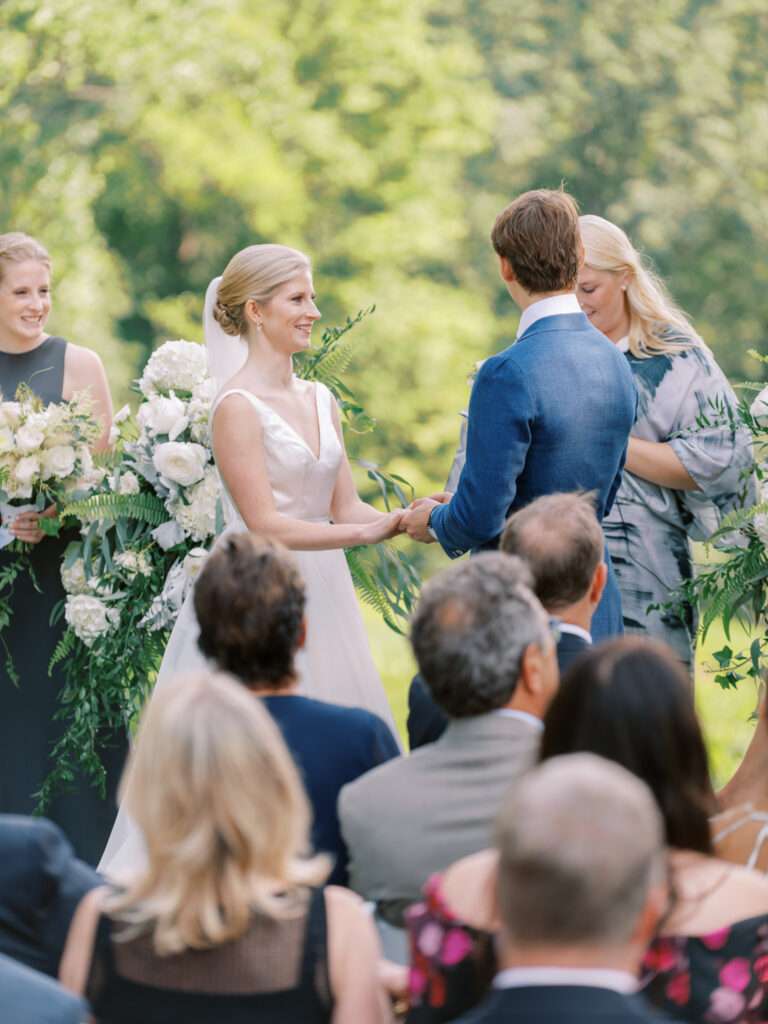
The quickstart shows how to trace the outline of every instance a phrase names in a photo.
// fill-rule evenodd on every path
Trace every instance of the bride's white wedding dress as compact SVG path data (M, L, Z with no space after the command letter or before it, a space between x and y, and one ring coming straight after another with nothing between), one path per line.
M297 662L301 694L336 703L366 708L382 716L396 734L391 711L379 676L372 659L362 617L343 550L293 551L306 585L307 638ZM277 510L284 515L310 522L328 523L331 501L343 453L332 419L333 396L323 384L314 383L319 430L319 451L316 455L292 427L266 403L244 389L227 389L218 396L214 408L229 394L243 395L256 409L261 421L267 470ZM197 646L198 630L190 592L175 625L159 672L156 689L178 674L208 667ZM121 808L98 869L109 875L120 875L141 866L144 860L143 842L138 828ZM223 507L226 533L247 528L229 493L223 488Z

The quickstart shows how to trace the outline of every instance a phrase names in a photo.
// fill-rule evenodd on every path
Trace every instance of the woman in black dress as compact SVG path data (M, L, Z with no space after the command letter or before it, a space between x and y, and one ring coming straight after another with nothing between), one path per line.
M16 538L33 546L30 555L39 591L26 574L16 580L11 598L13 617L4 637L20 683L16 686L2 663L0 667L0 813L30 814L35 806L35 795L51 768L50 751L63 729L63 722L54 720L62 678L61 668L49 678L48 664L64 625L50 626L51 610L65 596L60 577L61 557L70 537L48 538L40 531L37 512L18 515L11 528ZM77 392L88 389L102 430L96 449L107 447L111 420L111 401L103 364L96 353L45 333L46 322L51 308L50 259L42 245L24 234L0 234L0 393L3 400L12 400L20 383L26 383L47 404L68 400ZM73 789L58 796L46 813L64 829L81 857L93 863L97 861L114 817L114 792L125 750L118 742L103 751L109 778L107 797L103 800L87 779L78 780ZM8 552L0 550L0 570L9 560Z

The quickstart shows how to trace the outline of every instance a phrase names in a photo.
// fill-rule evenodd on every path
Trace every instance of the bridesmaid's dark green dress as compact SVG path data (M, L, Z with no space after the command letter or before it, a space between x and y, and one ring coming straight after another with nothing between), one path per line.
M30 553L40 592L25 575L17 580L12 597L12 621L5 635L20 682L17 687L9 677L2 657L0 667L0 813L31 814L36 804L34 797L51 768L50 751L65 726L53 717L58 708L57 695L64 681L61 666L49 677L47 664L63 631L63 621L52 627L49 622L52 609L64 596L60 575L62 555L71 537L44 538ZM126 740L122 736L106 745L101 754L109 775L105 800L85 777L77 780L72 789L58 795L45 813L64 830L81 858L95 865L100 858L115 817L116 789L126 752ZM26 383L46 404L62 401L66 340L51 336L33 350L22 354L0 353L0 391L5 401L13 398L19 383ZM6 551L0 549L0 567L10 559Z

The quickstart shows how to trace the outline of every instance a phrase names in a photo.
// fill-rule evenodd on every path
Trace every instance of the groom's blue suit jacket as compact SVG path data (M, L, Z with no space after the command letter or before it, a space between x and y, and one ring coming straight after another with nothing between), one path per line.
M534 322L512 346L485 361L477 374L469 406L465 464L451 502L434 510L430 523L449 557L497 546L507 516L542 495L578 490L595 491L599 520L608 514L619 486L629 434L636 415L636 390L625 356L579 312L545 317ZM595 640L622 632L620 597L612 572L592 629Z

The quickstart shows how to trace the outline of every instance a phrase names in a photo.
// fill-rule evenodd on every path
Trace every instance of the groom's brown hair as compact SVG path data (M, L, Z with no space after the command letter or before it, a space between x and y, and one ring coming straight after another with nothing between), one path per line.
M578 207L573 197L563 190L540 189L527 192L518 197L502 211L496 219L491 234L491 240L496 253L508 262L519 284L531 294L561 291L575 287L579 270L581 248Z

